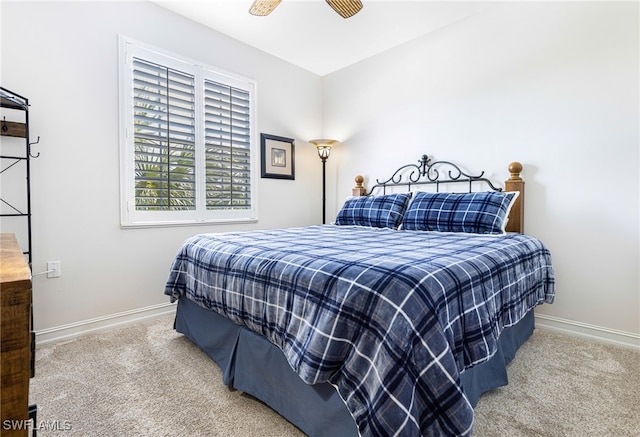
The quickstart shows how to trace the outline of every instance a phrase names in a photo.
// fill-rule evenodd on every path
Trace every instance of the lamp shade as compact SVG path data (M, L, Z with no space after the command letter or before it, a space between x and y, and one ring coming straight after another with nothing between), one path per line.
M319 155L321 159L325 160L329 157L332 145L338 142L337 140L329 139L316 139L308 141L315 145L317 149Z

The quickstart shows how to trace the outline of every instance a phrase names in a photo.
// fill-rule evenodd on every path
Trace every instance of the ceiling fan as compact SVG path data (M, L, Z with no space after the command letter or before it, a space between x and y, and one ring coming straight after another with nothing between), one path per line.
M326 0L329 5L340 15L344 18L348 18L354 15L361 10L363 6L361 0ZM252 15L265 16L271 13L281 2L281 0L254 0L254 1L249 11Z

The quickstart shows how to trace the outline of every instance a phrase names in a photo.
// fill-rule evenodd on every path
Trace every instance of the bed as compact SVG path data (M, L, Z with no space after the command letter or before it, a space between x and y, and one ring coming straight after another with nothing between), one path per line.
M170 270L165 292L177 305L175 327L221 366L224 384L261 399L309 436L471 435L473 431L473 408L482 392L507 384L506 365L534 330L534 307L553 302L555 290L551 254L539 239L522 234L524 195L520 164L512 163L504 191L482 175L471 175L449 161L432 161L426 154L417 162L400 167L389 179L377 180L369 192L362 185L363 177L356 177L356 186L332 224L294 228L202 234L187 239L179 249ZM465 192L441 191L452 186L465 186ZM475 190L477 184L485 184L489 189Z

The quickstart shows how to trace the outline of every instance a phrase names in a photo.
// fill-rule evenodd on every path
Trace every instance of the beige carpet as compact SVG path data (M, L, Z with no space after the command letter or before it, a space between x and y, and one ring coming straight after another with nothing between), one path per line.
M231 391L221 383L221 372L217 365L186 339L172 330L172 318L164 316L131 326L85 336L61 343L38 346L36 354L36 377L31 380L30 399L38 405L38 436L225 436L230 437L261 436L303 436L300 431L260 402L237 391ZM602 437L640 436L640 352L594 343L538 329L522 348L509 368L510 384L483 395L476 409L475 436L549 436Z

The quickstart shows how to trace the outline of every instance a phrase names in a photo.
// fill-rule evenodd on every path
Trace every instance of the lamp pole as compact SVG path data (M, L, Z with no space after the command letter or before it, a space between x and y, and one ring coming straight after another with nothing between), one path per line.
M321 157L322 163L322 224L326 224L326 163L327 159L326 155Z

